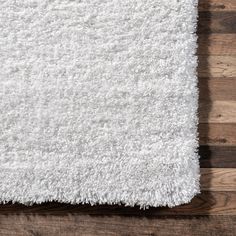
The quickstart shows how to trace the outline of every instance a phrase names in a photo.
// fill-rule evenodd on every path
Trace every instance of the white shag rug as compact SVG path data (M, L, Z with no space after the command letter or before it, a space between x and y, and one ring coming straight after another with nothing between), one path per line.
M55 200L60 202L101 204L105 203L112 204L138 205L142 207L155 206L174 206L189 202L199 191L199 166L197 150L197 108L198 104L196 42L197 0L15 0L0 0L0 194L0 201L4 203L11 201L29 204Z

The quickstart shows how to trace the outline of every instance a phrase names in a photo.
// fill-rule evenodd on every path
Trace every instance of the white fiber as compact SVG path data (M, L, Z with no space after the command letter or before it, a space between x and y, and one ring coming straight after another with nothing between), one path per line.
M0 202L12 201L29 204L55 200L60 202L102 204L122 203L129 206L137 205L141 207L156 206L174 206L189 202L199 191L199 175L197 127L197 109L198 105L196 41L197 0L0 0Z

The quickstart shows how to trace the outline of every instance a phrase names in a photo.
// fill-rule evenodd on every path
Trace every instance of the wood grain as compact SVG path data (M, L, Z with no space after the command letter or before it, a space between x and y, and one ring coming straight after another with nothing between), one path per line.
M100 236L174 236L182 235L191 236L234 236L236 231L236 216L200 216L188 217L184 216L178 217L168 217L162 216L150 217L142 216L144 217L128 216L124 217L113 215L115 216L110 216L102 215L98 216L84 215L70 215L58 216L33 214L35 215L7 215L9 216L0 215L0 220L1 224L0 231L0 235L5 236L76 236L89 236L93 235Z
M227 12L219 12L221 11L213 12L215 11L211 12L206 11L208 12L199 12L198 31L197 29L198 34L205 34L218 33L227 34L232 33L236 33L236 23L235 25L236 20L236 16L235 12L231 11Z
M199 119L200 123L210 123L208 124L215 123L225 123L223 124L232 123L236 123L236 101L213 101L211 102L200 102L199 107Z
M199 11L211 11L211 12L215 11L219 12L220 11L236 11L236 1L234 0L199 0L199 4L198 7Z
M204 191L236 191L236 168L201 168L201 190Z
M102 205L92 206L88 204L82 205L76 205L52 202L53 203L46 203L38 205L29 206L25 206L18 204L11 204L1 205L0 211L1 215L18 214L23 214L27 215L31 214L50 215L72 215L70 214L85 215L87 214L92 215L107 215L111 216L115 215L126 216L141 216L152 217L161 215L166 216L174 216L186 215L190 216L197 215L236 215L236 192L224 191L220 191L212 192L204 191L194 198L191 203L176 207L172 208L162 207L152 207L148 209L144 210L137 207L127 207L120 205Z
M229 146L227 145L235 146L236 144L236 124L209 124L205 123L207 124L199 124L199 132L200 144L203 145L216 145Z
M201 145L199 148L200 162L200 166L206 168L236 168L236 146L225 146Z
M206 78L202 77L204 78L199 78L199 84L198 82L199 90L199 99L201 103L211 103L211 101L236 101L236 77L228 78Z
M231 56L236 55L236 34L200 34L198 37L198 52L197 50L198 55L212 55Z
M228 78L232 77L236 77L236 56L199 56L198 58L199 62L198 69L198 73L199 77L228 77Z
M224 191L220 192L207 192L203 191L203 192L192 200L191 203L177 207L171 209L171 208L161 210L157 213L156 211L156 214L163 215L236 215L236 192L228 192Z

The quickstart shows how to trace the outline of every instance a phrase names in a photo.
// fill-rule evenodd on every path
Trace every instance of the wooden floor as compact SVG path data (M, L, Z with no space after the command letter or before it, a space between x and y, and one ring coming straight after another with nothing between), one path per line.
M193 200L190 204L170 209L164 208L153 208L144 211L137 208L130 208L119 206L93 206L85 205L75 206L67 204L49 203L27 207L20 205L0 205L0 235L6 236L10 235L19 236L33 235L38 236L43 235L53 236L92 235L96 236L105 235L128 235L132 236L141 235L159 236L166 235L173 236L177 235L196 236L236 236L236 230L236 0L199 0L199 24L198 28L199 42L199 69L198 67L200 93L199 106L200 123L199 128L200 136L201 174L201 185L202 193Z

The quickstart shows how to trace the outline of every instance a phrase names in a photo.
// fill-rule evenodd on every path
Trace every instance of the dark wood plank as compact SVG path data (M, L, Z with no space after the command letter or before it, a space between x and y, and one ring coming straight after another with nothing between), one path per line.
M29 236L27 235L44 236L106 236L169 236L177 236L181 235L192 236L200 236L204 235L211 236L234 236L236 231L236 216L203 216L187 217L183 216L179 217L166 217L160 216L151 218L130 216L125 217L115 216L68 215L62 216L55 216L51 215L47 216L37 214L33 215L13 215L6 217L0 214L0 220L1 224L0 231L0 235L7 236Z
M227 56L231 56L236 55L236 34L199 34L198 37L198 49L197 51L198 55L219 55L223 56L223 55Z
M89 204L81 205L75 205L52 202L53 203L46 203L37 205L29 206L28 207L20 204L11 204L1 205L0 208L1 215L23 214L27 215L31 214L50 215L64 215L75 214L82 215L86 214L95 215L106 215L113 216L111 215L130 216L142 216L151 217L161 215L236 215L236 192L225 191L209 192L204 191L199 195L197 196L188 204L173 208L161 207L154 208L154 207L144 210L137 207L127 207L120 205L104 205L90 206Z
M216 168L236 168L236 146L213 146L203 145L199 147L200 162L200 166L203 168L211 168L209 167Z
M227 145L236 146L236 124L209 124L205 123L207 124L199 124L199 134L200 144L203 145L221 145L225 146Z
M226 34L227 33L236 33L236 26L235 21L236 23L236 15L234 11L229 11L231 12L199 12L198 29L197 31L199 35L200 34L220 33Z
M232 11L236 11L236 1L234 0L199 0L199 4L198 7L199 11Z
M208 103L214 101L236 101L236 77L230 78L206 78L202 77L204 78L199 78L199 84L198 82L199 90L199 98L200 102L203 102Z

